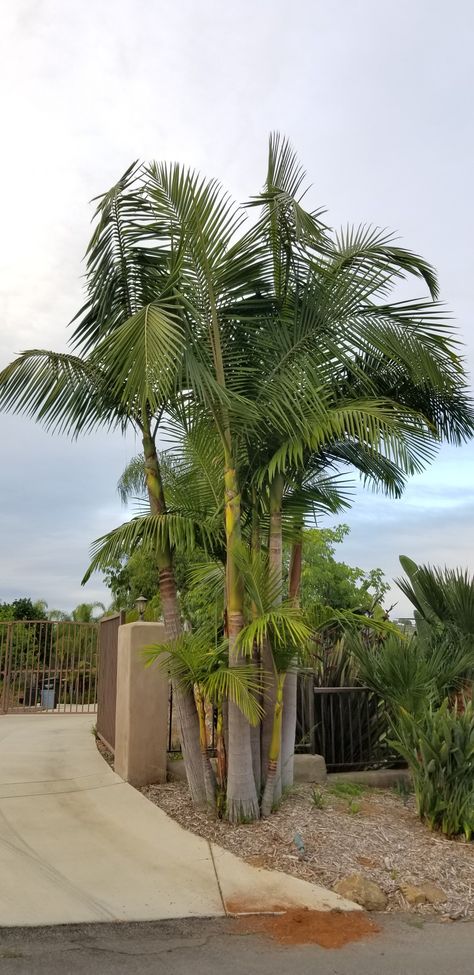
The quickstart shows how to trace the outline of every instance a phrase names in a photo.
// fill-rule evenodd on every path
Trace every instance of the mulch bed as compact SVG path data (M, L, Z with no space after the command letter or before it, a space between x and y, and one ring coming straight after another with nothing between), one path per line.
M421 915L440 915L447 920L474 916L474 843L451 841L430 831L416 816L413 797L403 797L392 791L366 789L360 796L344 797L330 787L317 788L317 803L324 806L318 809L313 800L313 786L296 786L272 816L255 824L234 826L193 809L186 784L180 783L144 787L143 794L184 827L240 856L253 865L281 870L305 880L331 888L340 879L352 873L359 873L378 884L388 896L388 911L409 911ZM446 894L445 904L410 907L404 898L400 888L403 884L420 884L428 881L439 885ZM305 852L299 851L302 839Z

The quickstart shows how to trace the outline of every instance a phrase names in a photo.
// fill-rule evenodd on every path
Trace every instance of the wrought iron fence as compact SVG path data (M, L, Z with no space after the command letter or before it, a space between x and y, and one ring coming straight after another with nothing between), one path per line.
M97 692L98 624L78 623L67 621L1 621L0 626L0 711L4 713L40 712L63 713L92 712L96 710Z
M328 771L351 771L400 766L404 764L390 745L390 728L386 704L371 688L361 686L341 687L316 687L314 674L303 673L299 675L298 688L297 751L324 755Z

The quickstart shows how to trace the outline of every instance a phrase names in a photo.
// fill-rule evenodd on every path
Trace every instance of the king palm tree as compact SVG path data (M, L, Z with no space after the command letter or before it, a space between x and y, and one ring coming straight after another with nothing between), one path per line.
M156 422L168 410L191 411L201 428L211 428L222 467L218 479L224 523L229 666L238 669L247 666L240 635L244 628L245 588L239 553L255 512L254 543L269 549L269 570L280 579L284 500L289 484L302 483L311 464L352 463L357 455L369 478L382 469L397 483L430 461L441 438L457 442L473 434L473 418L463 368L437 302L436 274L423 259L396 245L390 236L364 228L335 235L322 223L322 214L302 208L303 173L287 141L272 136L264 191L250 202L260 212L244 233L245 209L236 205L215 180L208 181L179 165L156 164L125 174L125 187L104 196L99 204L99 221L88 255L88 301L80 316L74 337L106 382L100 398L113 401L113 419L133 416L142 433L151 513L126 528L128 544L152 542L160 550L163 607L168 606L168 635L175 639L180 627L172 567L172 546L193 544L195 535L188 519L166 516L163 481L153 439ZM227 813L232 822L259 816L259 803L253 770L251 730L245 716L232 700L229 704ZM390 303L390 292L408 274L425 283L429 298ZM23 388L7 377L6 406L25 405ZM66 392L58 397L55 419L69 401ZM80 423L87 427L88 414L83 402L79 409ZM36 414L35 380L27 390ZM39 403L51 415L50 401ZM261 645L272 655L271 640ZM293 579L293 601L298 591Z

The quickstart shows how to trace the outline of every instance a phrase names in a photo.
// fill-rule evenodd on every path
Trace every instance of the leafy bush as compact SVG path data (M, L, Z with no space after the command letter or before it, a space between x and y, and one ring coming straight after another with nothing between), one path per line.
M429 633L408 638L402 635L391 634L375 648L368 646L358 637L352 639L351 649L358 662L362 679L388 703L395 716L401 707L414 716L422 717L427 707L439 705L445 697L460 691L464 685L467 673L472 672L474 665L474 646L471 641L458 637L455 641L447 634L434 630Z
M467 840L471 839L474 829L474 709L470 701L463 710L458 707L451 708L447 699L438 709L428 708L422 717L417 718L402 709L396 723L397 735L395 746L408 763L413 776L417 807L420 817L433 829L438 829L448 837L464 834Z

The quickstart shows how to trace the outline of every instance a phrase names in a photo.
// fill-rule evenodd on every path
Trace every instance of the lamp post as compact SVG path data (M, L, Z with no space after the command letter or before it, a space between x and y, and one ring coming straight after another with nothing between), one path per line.
M144 615L148 601L146 597L140 595L135 602L135 606L138 612L140 621L144 621Z

